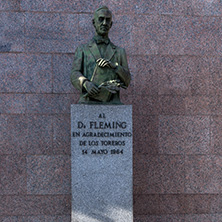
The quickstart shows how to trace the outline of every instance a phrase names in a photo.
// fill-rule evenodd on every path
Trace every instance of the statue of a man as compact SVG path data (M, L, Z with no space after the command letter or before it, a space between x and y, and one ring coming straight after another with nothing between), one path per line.
M121 104L119 96L120 87L127 88L129 84L131 79L130 74L128 67L125 50L122 48L116 46L112 43L108 37L109 30L112 26L112 14L108 7L104 6L99 8L95 11L93 20L92 20L96 33L93 39L88 43L80 46L76 49L73 62L71 74L71 81L74 87L78 89L81 93L79 103L88 104Z

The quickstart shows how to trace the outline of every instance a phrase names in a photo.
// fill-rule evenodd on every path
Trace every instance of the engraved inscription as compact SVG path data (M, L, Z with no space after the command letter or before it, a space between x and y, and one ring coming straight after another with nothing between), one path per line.
M79 150L82 155L91 155L95 156L108 155L123 155L127 150L127 141L129 137L133 137L130 129L128 129L128 124L124 121L107 121L107 117L105 113L101 113L97 116L97 120L79 121L75 122L74 125L75 127L72 133L72 137L78 141Z

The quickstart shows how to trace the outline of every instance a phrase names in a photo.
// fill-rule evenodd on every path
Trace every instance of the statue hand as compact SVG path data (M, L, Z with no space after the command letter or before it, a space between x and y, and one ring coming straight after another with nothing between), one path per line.
M108 66L109 62L108 60L101 58L100 58L96 60L96 64L97 63L99 67L103 67Z
M98 94L100 90L99 89L95 84L89 81L86 81L84 84L84 86L89 95L92 96Z
M118 64L119 63L114 63L110 61L109 62L108 66L113 69L117 68Z
M98 65L98 66L103 67L108 67L114 69L118 66L117 64L105 59L101 58L100 58L96 61Z

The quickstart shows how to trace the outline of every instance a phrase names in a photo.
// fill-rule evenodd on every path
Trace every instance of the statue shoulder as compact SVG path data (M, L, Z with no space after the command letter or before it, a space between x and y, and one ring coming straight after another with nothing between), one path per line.
M89 43L84 43L86 44L81 44L78 46L77 46L76 50L81 51L83 51L88 47Z
M117 51L121 53L125 53L125 49L114 44L115 43L110 42L112 48L117 50Z
M76 50L81 51L85 51L86 50L91 46L93 46L91 45L95 42L92 40L89 41L89 42L82 44L81 44L78 46L77 46Z
M113 49L119 49L121 47L119 47L112 42L110 40L110 44Z

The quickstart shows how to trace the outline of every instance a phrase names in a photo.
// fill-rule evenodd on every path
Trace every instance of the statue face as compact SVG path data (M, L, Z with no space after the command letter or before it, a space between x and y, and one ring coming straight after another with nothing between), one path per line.
M103 9L104 10L101 10L97 12L95 18L94 16L93 24L98 35L105 36L107 36L110 29L112 25L112 17L111 13L107 10Z

